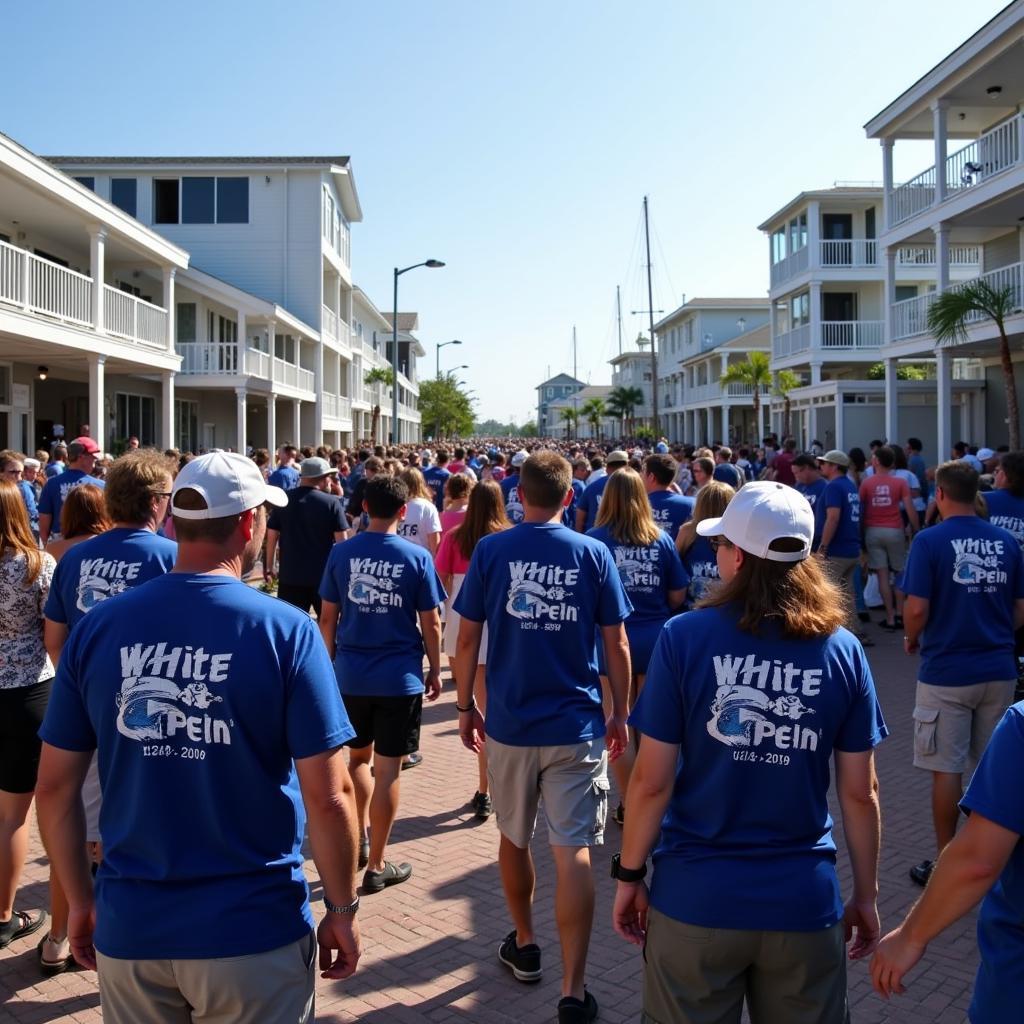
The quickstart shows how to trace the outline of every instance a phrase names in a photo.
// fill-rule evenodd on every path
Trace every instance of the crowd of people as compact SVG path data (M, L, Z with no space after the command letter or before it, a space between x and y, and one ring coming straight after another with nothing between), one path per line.
M974 1023L1013 1019L1024 993L1024 804L1005 779L1024 758L1024 704L1014 704L1024 612L1024 453L961 445L929 467L918 439L840 451L768 436L759 447L493 439L451 446L394 445L189 453L139 447L108 460L88 433L34 456L0 451L0 947L37 934L41 972L96 968L106 1021L312 1021L315 973L342 980L359 965L359 900L409 880L413 866L387 856L405 769L419 767L422 703L439 699L446 671L455 687L459 737L476 758L472 814L497 820L500 874L512 926L496 955L519 983L540 980L544 961L533 918L535 871L530 845L542 810L556 873L555 915L562 955L561 1024L594 1021L599 1006L584 981L595 907L589 848L604 842L609 815L622 829L612 926L644 951L643 1019L666 1022L751 1021L836 1022L847 1020L846 960L870 957L875 989L890 997L936 935L980 902L980 967L970 1015ZM882 938L877 905L881 818L873 750L889 734L865 652L878 629L899 633L918 666L913 764L931 774L935 852L907 868L925 891L903 924ZM49 913L16 905L33 797L51 868ZM854 887L842 899L827 799L832 769ZM308 836L326 910L316 928L301 867Z

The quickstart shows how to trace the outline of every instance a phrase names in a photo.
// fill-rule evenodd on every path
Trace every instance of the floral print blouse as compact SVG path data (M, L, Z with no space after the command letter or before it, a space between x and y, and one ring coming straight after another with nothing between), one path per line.
M55 672L43 644L43 611L55 569L55 561L48 553L42 553L43 564L35 580L30 585L25 583L28 568L26 556L20 553L8 554L0 558L0 689L11 689L29 686L52 678Z

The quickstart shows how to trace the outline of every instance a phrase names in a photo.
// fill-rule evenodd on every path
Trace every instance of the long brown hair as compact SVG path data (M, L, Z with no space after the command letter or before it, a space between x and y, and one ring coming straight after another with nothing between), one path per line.
M85 535L98 535L112 528L112 524L107 511L102 489L93 484L75 486L65 498L61 513L60 532L65 540Z
M504 502L500 486L495 481L482 481L474 486L470 492L466 513L461 523L452 530L453 541L465 559L470 559L476 546L483 537L508 529L511 525L506 515Z
M0 480L0 558L10 555L22 554L26 557L27 569L24 583L29 584L34 582L42 567L42 554L32 534L27 510L20 489L10 481Z
M756 557L745 552L743 563L731 581L720 583L710 589L708 595L697 603L697 607L719 607L732 605L742 613L738 625L741 630L756 634L764 621L777 621L784 635L790 638L805 639L829 636L846 621L846 597L820 567L817 559L809 557L797 562L778 562ZM786 551L789 537L773 544Z
M711 480L698 491L691 519L682 525L677 534L676 544L679 555L684 555L693 545L697 536L696 531L697 525L705 519L721 517L736 492L731 486L721 481Z
M409 499L421 498L433 502L434 495L429 488L421 471L417 468L409 467L400 470L397 475L407 486L409 493Z
M637 472L630 468L624 468L610 475L601 497L596 523L597 527L608 527L612 536L618 543L648 546L656 541L661 532L654 520L643 482Z

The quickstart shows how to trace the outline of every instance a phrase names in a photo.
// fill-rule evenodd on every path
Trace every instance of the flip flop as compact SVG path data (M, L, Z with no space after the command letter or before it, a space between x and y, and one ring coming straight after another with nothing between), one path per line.
M30 935L39 930L48 920L46 912L41 910L35 912L14 910L10 921L0 923L0 948L5 948L12 942Z

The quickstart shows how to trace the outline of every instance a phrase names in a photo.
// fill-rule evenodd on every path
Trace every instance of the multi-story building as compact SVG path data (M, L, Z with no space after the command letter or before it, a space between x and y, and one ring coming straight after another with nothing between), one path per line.
M585 387L584 383L565 373L561 373L537 385L537 424L539 436L552 436L562 425L549 414L549 403L572 395Z
M618 437L620 426L618 420L607 412L597 422L591 422L583 409L589 401L597 399L607 404L612 390L611 385L584 385L578 390L548 401L547 415L549 424L547 432L549 436L571 438L582 440L606 440ZM562 411L570 408L579 414L574 425L563 418Z
M626 350L608 361L612 367L611 388L613 392L620 388L636 389L641 399L632 409L632 427L648 425L652 416L653 370L650 350L645 351L638 346L636 350Z
M178 368L175 282L189 264L186 251L8 138L0 134L0 445L31 451L60 437L74 437L86 427L105 450L134 433L146 443L169 445L175 440L175 381Z
M421 342L411 333L419 328L418 314L414 312L404 312L398 311L397 336L394 332L394 313L384 313L389 332L386 338L386 354L389 365L394 365L392 345L396 336L398 346L397 373L398 401L398 432L394 439L395 443L406 443L421 439L421 420L418 408L419 388L417 373L417 359L426 355ZM389 396L387 415L387 433L390 437L393 398ZM388 396L392 395L389 387Z
M882 218L882 189L878 186L838 186L828 190L802 192L759 226L769 240L772 371L791 370L803 383L788 394L792 414L788 428L804 449L817 439L827 448L866 444L868 439L885 437L885 386L871 371L881 360L885 336L885 256L877 237ZM897 248L893 254L893 296L900 300L926 291L934 275L936 260L935 246L922 242ZM926 381L907 382L906 434L924 435L935 413L935 388ZM979 273L982 249L978 244L957 245L950 251L950 271L955 280L965 280ZM781 435L788 429L783 420L784 400L777 396L772 403L772 428ZM978 390L978 385L965 382L957 386L966 394Z
M905 383L897 380L898 360L933 358L936 366L934 417L929 424L936 457L944 458L957 438L993 446L1006 440L1006 397L998 355L996 324L981 315L973 316L963 340L937 347L927 328L927 312L937 293L959 287L954 271L957 254L967 248L981 250L977 275L998 290L1009 289L1015 311L1006 321L1019 395L1023 393L1020 338L1024 328L1024 68L1024 1L1015 0L869 121L866 134L881 141L884 203L879 243L883 251L885 344L879 355L885 362L885 434L894 438L910 434ZM935 251L933 274L913 295L899 292L898 253L920 245ZM894 169L896 141L931 140L933 151L932 165L897 184ZM984 401L958 387L954 365L960 358L979 359L985 387Z
M655 325L658 344L659 417L661 432L672 440L693 443L748 439L760 434L753 421L753 398L751 390L739 385L722 386L717 382L727 366L746 358L746 353L760 347L754 332L769 321L769 305L763 298L695 298L687 301ZM750 348L744 347L753 337L754 343Z

